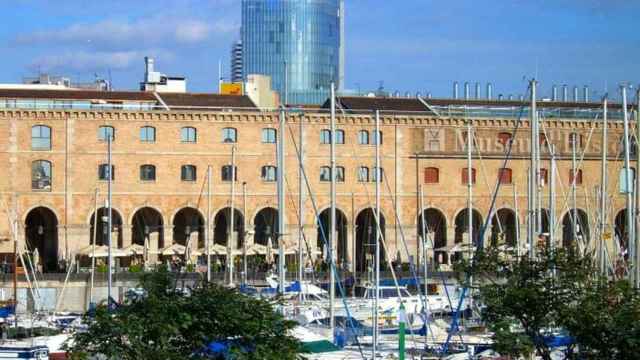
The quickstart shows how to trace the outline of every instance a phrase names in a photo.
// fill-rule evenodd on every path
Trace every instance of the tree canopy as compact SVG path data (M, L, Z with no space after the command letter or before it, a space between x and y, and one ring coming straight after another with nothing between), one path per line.
M88 330L74 335L68 349L74 359L83 359L96 354L102 354L108 358L127 360L142 359L156 360L199 359L219 359L229 357L236 359L295 359L300 344L288 333L295 325L275 312L270 302L246 296L232 289L206 283L187 289L177 289L175 275L164 271L160 271L142 276L140 295L111 311L104 305L99 306L93 317L87 317Z
M572 342L565 350L567 358L596 359L629 359L637 357L636 351L640 348L640 297L637 290L632 288L626 280L611 280L599 275L592 258L588 255L584 256L572 249L560 249L553 251L541 248L533 259L526 256L519 257L491 248L476 253L473 262L464 262L458 265L467 279L473 276L478 298L482 304L481 317L492 332L496 350L503 355L528 356L534 353L546 360L551 358L550 336L560 333L567 333Z

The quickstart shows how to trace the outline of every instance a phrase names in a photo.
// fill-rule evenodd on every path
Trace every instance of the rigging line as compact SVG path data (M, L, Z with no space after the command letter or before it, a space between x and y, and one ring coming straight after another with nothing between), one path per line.
M400 291L395 272L386 247L386 240L384 236L380 236L380 240L376 234L376 244L379 240L383 246L385 254L385 259L390 269L396 290L400 299L402 300L402 295ZM373 172L376 177L376 181L382 181L382 177L386 177L386 173L383 171L384 167L379 163L379 169L375 168ZM367 187L366 183L360 182L365 191L367 201L369 206L372 210L375 208L372 203L370 194ZM383 142L381 134L374 129L373 132L375 135L374 140L376 146L381 146ZM374 214L377 212L373 211L376 224L376 229L380 235L382 233L381 225L378 218L380 214ZM419 297L425 310L429 307L425 297L424 299L421 293L419 293ZM353 156L357 158L357 153L353 143L350 142ZM414 267L412 270L416 283L418 280ZM409 329L415 344L415 341L413 331L410 325ZM404 237L402 230L401 231L401 237ZM346 115L342 115L343 119ZM401 221L397 221L398 225ZM411 264L409 268L413 268ZM388 185L388 178L387 180L387 187ZM376 287L380 285L377 283ZM395 204L394 206L394 212L395 210Z
M401 222L398 214L396 204L393 196L390 196L395 217L396 223L400 230L401 240L404 249L406 253L408 258L411 256L408 247ZM414 264L410 261L409 267L411 272L418 287L419 287L420 283ZM425 312L430 311L425 294L423 299L421 292L418 292L422 302L423 300L423 307ZM389 194L392 195L392 193L386 173L383 170L381 173L385 180L385 184ZM434 336L430 325L427 320L425 315L425 326L429 327L429 332ZM396 282L396 287L400 298L402 299L397 281ZM425 279L425 290L427 285L427 279ZM411 335L414 335L412 330L410 326Z
M335 262L331 261L331 266L333 267L335 276L336 276L338 287L347 316L349 325L355 332L356 328L354 324L353 319L350 313L348 305L346 301L346 294L342 285L342 282L340 274L335 265ZM321 223L317 205L306 173L305 167L302 165L301 170L311 202L317 223ZM322 226L320 226L321 234L321 238L325 247L327 247L328 256L332 256L332 250L328 245L327 237ZM299 156L299 151L295 138L295 136L290 126L289 128L291 137L291 140L297 155ZM364 360L365 357L356 332L355 339L360 355Z
M459 301L456 311L452 320L451 326L445 343L442 349L443 354L448 350L448 346L453 332L457 332L457 326L458 316L467 291L467 286L465 286L461 295ZM513 133L512 141L509 142L508 150L504 159L502 168L505 168L511 156L514 141L517 135L521 123L521 119L525 108L525 104L520 106L520 110L518 115ZM480 228L477 248L481 250L483 243L483 238L490 219L488 216L485 224ZM500 186L500 179L497 180L495 190L493 194L489 210L489 214L493 211ZM475 266L473 261L474 257L472 257L472 262L471 267ZM530 84L527 89L527 92L530 88ZM473 238L469 240L473 242ZM468 274L466 278L470 278ZM471 182L471 179L467 180Z
M289 197L292 208L296 214L296 218L301 225L303 220L300 218L300 214L296 206L296 202L291 195ZM312 255L311 248L307 240L306 235L303 230L302 235L305 246L306 252L309 259L312 259ZM288 193L292 193L291 188L286 175L285 174L284 178ZM315 275L312 271L312 280L315 281ZM299 266L304 266L304 264L299 264Z

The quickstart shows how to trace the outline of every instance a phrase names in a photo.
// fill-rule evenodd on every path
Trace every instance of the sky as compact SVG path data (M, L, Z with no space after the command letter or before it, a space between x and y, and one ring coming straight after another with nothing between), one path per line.
M538 78L542 96L550 94L552 84L589 85L594 98L608 92L615 96L621 83L640 84L640 35L638 19L640 0L346 0L346 89L376 89L381 85L388 91L432 93L434 97L451 97L453 82L480 82L484 93L486 81L494 84L494 95L523 94L527 89L527 79ZM240 18L240 0L55 0L14 0L3 5L5 15L0 30L0 83L20 82L23 77L36 75L40 72L68 76L77 81L92 81L96 75L105 78L111 77L115 89L137 89L144 73L144 55L156 57L156 68L167 75L187 77L189 92L215 92L217 88L218 61L222 59L224 72L228 77L231 43L239 38Z

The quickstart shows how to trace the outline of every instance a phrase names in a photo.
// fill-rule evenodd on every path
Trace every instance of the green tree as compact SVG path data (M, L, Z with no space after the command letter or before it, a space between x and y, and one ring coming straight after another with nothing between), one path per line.
M299 342L288 334L295 324L275 312L271 303L243 295L234 290L211 284L202 284L187 291L175 288L176 280L173 274L163 271L143 275L141 284L144 294L109 312L105 305L98 307L94 318L87 318L89 329L75 334L68 348L74 359L85 359L94 354L104 354L108 359L136 360L140 359L167 360L208 358L196 353L212 342L223 342L228 344L228 352L235 359L295 359L299 348Z

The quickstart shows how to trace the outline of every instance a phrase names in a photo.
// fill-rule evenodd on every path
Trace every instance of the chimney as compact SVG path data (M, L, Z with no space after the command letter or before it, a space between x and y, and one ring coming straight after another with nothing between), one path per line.
M144 58L145 62L145 82L150 82L150 80L149 75L154 72L154 59L150 57L146 57Z
M492 100L492 93L493 87L491 82L488 82L486 86L486 97L488 100Z
M585 85L583 90L584 96L584 102L587 103L590 101L589 86L587 85Z
M453 97L456 101L459 97L459 85L457 81L455 81L453 85Z
M503 94L499 94L498 96L498 100L501 101L503 100Z
M479 82L476 82L475 87L475 99L480 99L481 93L481 86Z
M562 97L563 102L568 102L568 85L564 84L563 87L563 99Z
M579 100L579 93L578 86L574 86L573 91L573 100L576 104Z
M558 100L558 90L556 85L554 84L552 87L552 101L557 102Z
M427 92L427 99L431 99L432 97L432 93L431 92Z
M514 98L512 94L511 93L508 97L508 100L512 101Z
M469 82L465 82L464 85L464 98L465 100L469 100L470 96L470 86Z

